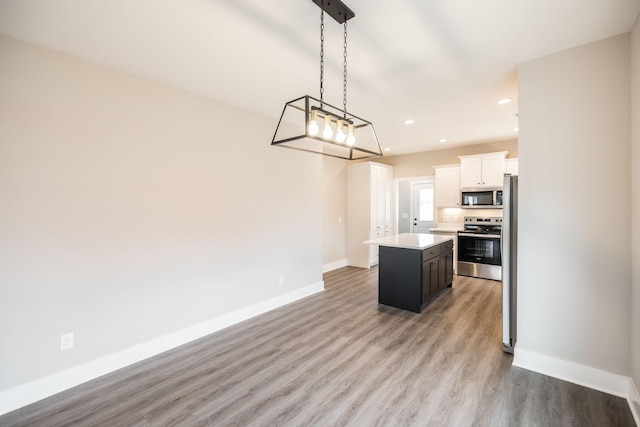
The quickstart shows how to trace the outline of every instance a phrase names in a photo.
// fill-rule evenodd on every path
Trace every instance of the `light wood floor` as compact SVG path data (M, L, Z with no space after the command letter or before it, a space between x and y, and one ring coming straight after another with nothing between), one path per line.
M1 426L371 426L635 426L626 400L511 366L512 358L501 351L501 283L455 276L454 285L418 315L377 304L377 269L366 270L348 267L324 275L326 291L234 326L230 328L0 417Z

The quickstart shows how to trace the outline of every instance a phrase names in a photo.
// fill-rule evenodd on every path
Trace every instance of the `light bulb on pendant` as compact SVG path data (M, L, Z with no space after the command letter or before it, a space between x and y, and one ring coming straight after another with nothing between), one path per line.
M333 136L333 132L331 128L331 120L330 116L326 115L324 119L324 124L323 137L328 139L332 137Z
M317 111L313 109L310 113L310 119L308 127L308 133L311 135L317 135L319 131L319 127L317 121Z
M354 129L353 124L349 124L348 127L348 135L346 140L347 144L347 145L352 146L355 144L356 140L355 136L354 135Z
M346 136L343 130L343 121L338 119L337 124L337 128L336 139L338 143L342 143L346 140Z

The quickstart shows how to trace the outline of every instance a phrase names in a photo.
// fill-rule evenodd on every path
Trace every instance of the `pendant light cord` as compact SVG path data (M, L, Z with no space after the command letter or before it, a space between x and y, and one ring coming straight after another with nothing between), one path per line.
M325 10L321 9L321 15L320 38L320 108L324 107L323 103L324 87L324 11Z
M345 120L347 116L347 20L344 23L344 51L343 74L343 111Z

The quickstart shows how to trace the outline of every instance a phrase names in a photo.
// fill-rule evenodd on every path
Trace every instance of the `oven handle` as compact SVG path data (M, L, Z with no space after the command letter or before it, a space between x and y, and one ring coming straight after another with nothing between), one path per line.
M486 234L482 234L466 233L460 232L459 231L458 236L466 237L485 238L501 238L501 236L500 235Z

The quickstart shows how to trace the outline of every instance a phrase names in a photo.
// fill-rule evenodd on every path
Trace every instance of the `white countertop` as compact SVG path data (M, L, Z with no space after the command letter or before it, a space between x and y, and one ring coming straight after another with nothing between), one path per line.
M465 229L462 227L437 227L435 228L430 228L429 231L432 232L452 233L456 233L457 231L461 231Z
M452 237L440 235L416 233L402 233L404 234L393 235L381 238L365 241L362 243L383 246L422 250L449 240L453 240Z

